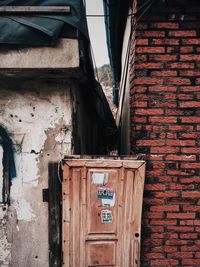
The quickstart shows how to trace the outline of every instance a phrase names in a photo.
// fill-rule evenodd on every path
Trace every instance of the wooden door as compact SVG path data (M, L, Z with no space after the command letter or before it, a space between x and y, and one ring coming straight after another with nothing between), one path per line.
M62 236L63 264L64 267L90 267L99 266L104 267L108 266L119 267L137 267L141 265L139 260L140 252L141 218L144 181L145 164L143 161L100 159L71 159L63 161L63 171L64 175L62 184L63 200L62 202L63 206L62 226L63 232Z

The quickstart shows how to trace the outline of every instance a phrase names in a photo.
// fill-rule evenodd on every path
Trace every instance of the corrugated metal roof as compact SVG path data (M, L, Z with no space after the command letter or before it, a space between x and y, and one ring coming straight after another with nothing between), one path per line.
M17 15L5 15L1 16L0 21L0 44L9 44L38 46L43 45L55 45L56 42L62 30L65 25L69 25L75 29L77 29L88 39L87 21L86 23L85 9L82 0L31 0L27 1L23 0L5 0L0 2L0 6L6 5L13 6L70 6L71 14L61 15L25 15L21 16Z

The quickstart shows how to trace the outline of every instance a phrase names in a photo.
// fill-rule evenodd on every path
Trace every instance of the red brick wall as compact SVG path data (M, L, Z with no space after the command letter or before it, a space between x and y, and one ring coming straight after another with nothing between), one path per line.
M142 248L142 259L141 266L200 266L200 145L200 18L200 1L171 0L165 1L159 0L148 14L138 24L136 32L136 47L131 49L136 51L136 62L131 62L132 69L130 78L131 86L130 98L131 106L131 153L141 153L146 155L147 163L147 171L144 200Z

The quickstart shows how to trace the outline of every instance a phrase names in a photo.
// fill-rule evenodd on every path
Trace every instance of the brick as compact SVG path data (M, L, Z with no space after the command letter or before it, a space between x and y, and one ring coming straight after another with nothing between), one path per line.
M137 145L140 146L162 146L166 143L165 142L164 140L139 140L138 142L137 140Z
M176 31L178 30L174 31L169 31L169 34L168 35L172 37L193 37L197 36L197 32L195 31L180 30Z
M180 86L180 92L200 92L200 86Z
M151 46L146 47L142 46L144 47L137 47L136 49L136 53L155 53L153 54L161 53L165 53L165 48L163 47L149 47Z
M168 39L164 38L165 39L152 39L151 44L152 45L179 45L179 40L177 39L171 39L173 38Z
M162 191L166 189L166 186L162 184L146 184L145 186L145 190L156 191Z
M156 86L149 86L149 92L176 92L177 88L176 86L160 86L154 85Z
M182 44L185 45L200 45L200 38L194 38L196 39L192 38L187 38L189 39L182 39Z
M176 123L177 121L177 117L171 117L173 116L169 117L165 117L161 116L159 117L151 117L149 118L149 122L154 123L163 123L161 124L168 123Z
M163 254L159 253L146 253L145 256L145 258L151 259L155 259L160 258L160 259L164 258Z
M182 259L193 258L193 253L191 252L177 252L175 253L169 253L168 256L170 258L181 258Z
M145 204L152 205L160 205L164 204L164 200L162 199L157 199L145 198L145 196L143 200Z
M174 218L181 219L194 219L196 215L195 213L191 213L187 212L188 213L167 213L167 218L170 219L176 219Z
M194 63L188 63L176 62L174 63L166 63L166 68L175 69L192 69L196 66L195 65Z
M181 190L188 189L186 190L190 189L194 189L194 185L188 185L174 184L170 184L169 186L169 190Z
M168 226L167 229L171 231L178 232L194 232L194 227L188 226ZM165 242L167 243L165 244L170 245L183 245L189 243L185 240L169 240Z
M151 149L151 153L162 154L168 154L175 153L179 152L179 148L173 147L152 147Z
M150 133L149 137L150 135L150 139L165 139L166 137L166 133L157 133L154 132Z
M166 176L167 177L162 176L164 177L159 177L157 178L158 182L162 182L167 183L176 182L177 180L177 178ZM174 204L176 204L175 202Z
M187 245L192 245L194 242L190 240L184 240L176 239L172 239L170 240L166 240L166 245L176 246ZM175 228L175 226L174 226L170 226L168 227ZM191 228L193 229L193 227L188 227ZM183 228L182 226L181 228ZM187 232L186 230L185 232Z
M196 266L200 266L200 259L183 259L182 262L183 265L189 265L193 267Z
M180 181L182 183L187 183L185 184L194 183L200 183L200 181L199 177L195 177L193 176L194 177L185 178L181 178Z
M165 37L165 31L139 31L141 32L137 31L136 32L136 36L143 37Z
M166 145L169 146L185 146L183 147L188 146L195 146L195 140L166 140Z
M164 249L165 252L176 252L177 250L177 246L165 246ZM178 237L174 237L172 238L176 238Z
M163 109L136 109L135 112L136 115L163 115L164 112Z
M177 98L180 100L193 100L195 96L192 94L178 94Z
M162 226L151 226L151 232L162 232L163 234L164 230L164 227Z
M144 244L148 246L153 246L153 247L162 245L162 240L158 239L147 239L147 237L144 241Z
M163 79L155 78L144 77L140 78L136 78L134 81L135 84L138 85L143 85L148 84L146 85L159 84L163 84L164 80L163 82Z
M152 233L151 236L151 238L158 238L171 239L175 238L176 239L178 238L178 234L174 233ZM176 251L177 249L177 247L173 246L174 247L168 246L162 246L161 248L160 246L160 251L165 251L165 252L169 251L167 252L172 251ZM154 249L156 248L152 248L152 250Z
M138 102L134 103L134 106L137 107L147 107L147 101L136 101Z
M161 77L170 76L177 76L177 71L167 70L165 71L152 71L151 74L153 76Z
M168 137L166 138L171 139L177 138L177 134L175 133L169 133L168 131L167 136Z
M155 219L157 220L151 220L150 224L153 225L168 225L166 226L171 225L177 225L177 220L161 220Z
M200 84L200 78L198 78L197 77L196 82L197 85Z
M180 55L180 60L183 61L199 61L200 59L200 55L194 54L190 54L192 55L188 54L186 55Z
M178 265L178 260L170 259L162 260L156 259L158 260L151 260L151 265L149 266L160 266L165 267Z
M194 226L198 225L199 227L200 223L200 220L182 220L184 221L180 221L180 225L194 225ZM188 234L186 239L192 238L190 239L194 238L195 240L195 236L197 239L198 235L196 234L189 234L191 235Z
M185 234L180 234L180 238L183 239L198 239L198 234L196 233L187 233Z
M165 78L164 83L166 85L175 85L173 84L180 85L190 85L191 83L190 79L184 78Z
M195 147L193 148L181 148L181 152L183 153L190 154L199 154L200 152L200 148L196 147L198 148Z
M183 192L182 193L182 197L185 198L200 198L200 192L196 191L185 191Z
M167 174L169 175L173 175L174 177L174 175L179 176L188 176L191 174L185 171L179 170L167 170Z
M191 77L196 76L200 76L200 71L194 70L181 70L180 72L180 76L193 76Z
M181 251L194 251L192 252L196 251L199 251L200 247L200 246L195 245L193 246L181 246Z
M188 161L186 162L190 161L194 161L196 160L196 156L194 155L186 156L188 155L167 155L166 158L166 160L175 161Z
M153 206L149 209L152 211L179 211L179 205L164 205L160 206Z
M151 60L156 61L162 61L160 62L165 61L177 61L177 56L175 55L150 55L149 58L151 62Z
M148 120L144 117L135 117L134 119L132 118L131 122L136 123L146 123L147 121Z
M195 128L193 126L189 125L170 125L169 128L170 131L180 131L178 132L183 131L191 131Z
M175 108L177 107L177 103L173 101L164 101L164 99L161 101L156 101L154 100L150 102L149 100L149 106L151 107L155 107L159 108L157 107L162 108L160 107L165 108Z
M200 163L196 163L190 162L192 163L181 163L181 168L190 168L188 169L194 168L198 168L199 170L200 166Z
M153 23L151 24L151 28L164 29L179 29L179 24L177 23L172 23L160 22L158 23Z
M190 116L186 117L182 117L181 120L182 123L192 123L190 124L196 123L200 123L200 117L193 117Z
M153 193L155 197L160 198L172 198L170 197L174 198L172 197L178 197L178 192L170 191L167 191L163 192L155 192Z
M144 62L146 63L141 62L143 63L136 63L135 68L136 69L159 69L163 67L163 63L159 63L153 62L155 63L151 62L153 63Z
M194 47L190 46L184 46L186 47L181 47L180 49L180 53L192 53L194 51Z
M149 44L149 40L147 39L139 39L139 37L136 41L136 45L148 45Z
M190 107L195 108L200 107L200 101L184 101L183 103L181 100L179 104L181 108L192 108Z
M161 219L165 217L164 213L162 212L144 212L143 217L143 218L156 219Z

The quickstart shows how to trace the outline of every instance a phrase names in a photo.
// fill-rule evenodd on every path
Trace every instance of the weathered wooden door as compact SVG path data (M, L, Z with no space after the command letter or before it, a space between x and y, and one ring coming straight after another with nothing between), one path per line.
M140 266L140 262L139 258L140 252L141 217L143 193L145 165L144 161L100 159L71 159L63 162L63 168L64 174L62 187L63 193L63 221L62 225L63 229L62 241L63 251L63 267L88 267L99 266L104 267L108 266L121 267L136 267Z

